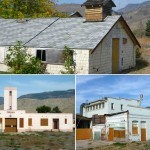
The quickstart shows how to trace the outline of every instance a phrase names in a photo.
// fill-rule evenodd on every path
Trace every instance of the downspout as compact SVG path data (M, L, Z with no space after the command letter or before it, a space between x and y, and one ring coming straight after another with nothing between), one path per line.
M127 134L128 138L127 136L127 142L129 142L129 133L130 135L129 128L129 110L127 113L127 132L128 136Z

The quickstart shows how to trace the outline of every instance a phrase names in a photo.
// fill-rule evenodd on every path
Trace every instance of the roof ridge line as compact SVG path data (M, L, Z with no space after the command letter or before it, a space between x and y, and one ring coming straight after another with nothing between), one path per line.
M50 24L45 28L42 30L32 38L29 40L24 44L22 45L24 46L35 38L48 28L51 26L61 18L58 17L57 19Z

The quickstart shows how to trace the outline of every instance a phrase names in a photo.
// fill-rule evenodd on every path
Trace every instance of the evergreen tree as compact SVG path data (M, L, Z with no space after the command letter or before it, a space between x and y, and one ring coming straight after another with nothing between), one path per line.
M44 106L38 107L37 107L36 111L39 113L50 113L51 112L51 108L48 106L42 105Z
M61 113L60 108L59 110L58 106L57 106L53 108L52 112L55 113Z
M146 24L146 31L145 32L147 37L150 37L150 20L148 20Z

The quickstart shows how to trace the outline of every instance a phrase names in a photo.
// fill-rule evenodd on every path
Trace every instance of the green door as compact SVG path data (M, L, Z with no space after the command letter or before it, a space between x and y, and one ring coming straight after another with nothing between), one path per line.
M100 140L100 131L96 131L95 133L94 131L94 140Z

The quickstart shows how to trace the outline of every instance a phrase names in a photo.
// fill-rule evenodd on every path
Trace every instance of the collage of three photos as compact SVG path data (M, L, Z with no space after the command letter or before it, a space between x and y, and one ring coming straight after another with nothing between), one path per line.
M123 1L119 0L59 0L61 1L41 0L23 1L17 0L1 0L0 3L0 103L0 149L5 150L83 150L131 150L135 149L140 150L150 150L150 133L149 129L150 123L150 87L149 83L150 77L150 12L150 1L142 0Z

